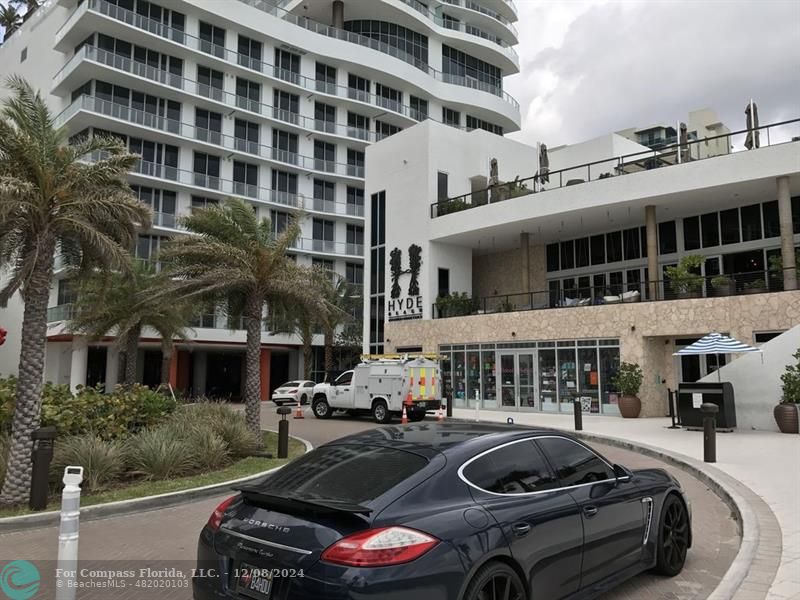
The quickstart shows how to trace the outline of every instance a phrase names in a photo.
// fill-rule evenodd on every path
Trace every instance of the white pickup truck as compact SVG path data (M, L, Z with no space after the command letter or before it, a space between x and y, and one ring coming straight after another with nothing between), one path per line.
M423 357L371 360L360 363L353 370L344 372L332 383L317 384L313 389L312 410L316 417L322 419L330 418L335 410L341 410L353 414L370 414L377 423L389 423L394 416L401 416L404 404L410 421L420 421L425 417L426 411L441 408L441 383L438 361Z

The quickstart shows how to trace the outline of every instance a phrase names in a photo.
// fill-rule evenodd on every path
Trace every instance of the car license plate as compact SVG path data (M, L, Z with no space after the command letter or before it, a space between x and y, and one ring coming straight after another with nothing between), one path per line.
M253 566L242 563L239 568L236 592L258 600L269 600L273 585L273 581L271 569L253 567Z

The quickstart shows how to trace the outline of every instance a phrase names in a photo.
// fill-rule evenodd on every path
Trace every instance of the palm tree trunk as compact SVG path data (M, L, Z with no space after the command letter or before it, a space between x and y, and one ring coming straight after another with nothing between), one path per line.
M126 386L132 386L137 382L138 352L139 339L142 328L135 328L130 330L129 334L125 341L125 368L124 381Z
M171 340L167 341L162 341L162 355L161 378L161 384L166 387L170 382L170 374L174 345Z
M334 368L333 348L334 338L334 333L333 329L326 328L324 336L324 358L326 375L328 381L332 381Z
M21 345L16 392L16 406L12 422L12 433L5 479L0 497L0 504L15 504L27 501L30 493L32 462L32 446L31 433L39 427L47 327L47 309L54 258L54 244L42 244L41 253L23 297L24 309L21 333Z
M313 348L310 340L308 340L303 343L304 372L304 380L310 380L311 375L312 371L313 353Z
M244 400L245 404L245 415L248 428L260 438L261 424L261 399L260 395L261 377L260 363L261 341L261 319L263 302L256 294L252 298L248 298L245 310L246 336L246 362Z

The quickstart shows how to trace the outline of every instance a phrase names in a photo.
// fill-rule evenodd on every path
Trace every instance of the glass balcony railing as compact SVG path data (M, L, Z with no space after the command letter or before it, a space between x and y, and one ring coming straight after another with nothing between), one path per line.
M310 91L321 91L317 81L294 72L285 70L255 58L218 46L152 19L145 17L104 0L86 0L77 7L56 35L56 42L60 41L64 36L88 10L170 40L207 55L216 57L229 63L246 67L259 72L268 77L288 82ZM381 41L333 27L285 11L263 0L239 0L247 4L290 23L319 34L368 47L397 58L413 65L438 80L457 85L461 85L457 80L445 81L442 73L412 55ZM502 98L518 110L520 104L500 88L482 90ZM336 96L347 97L346 87L325 83L326 93L334 91ZM64 77L60 72L55 78L54 86ZM409 109L404 105L404 111Z
M74 314L74 305L70 303L47 308L47 323L54 323L63 321L67 321L73 318Z

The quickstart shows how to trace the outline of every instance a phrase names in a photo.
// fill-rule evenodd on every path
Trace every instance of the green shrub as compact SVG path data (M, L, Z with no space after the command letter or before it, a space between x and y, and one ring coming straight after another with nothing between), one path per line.
M781 376L783 394L781 404L800 404L800 348L792 356L798 362L794 365L787 365L784 372Z
M207 424L191 427L186 436L186 440L196 469L202 471L207 471L219 469L230 463L231 454L225 441L221 436L214 432L213 428Z
M186 440L178 437L174 428L169 426L163 426L143 430L129 439L126 445L126 461L133 474L142 476L147 479L167 479L187 475L193 471L194 459L190 445Z
M225 417L215 424L215 432L224 440L230 453L234 457L243 457L250 456L260 448L261 444L258 436L249 430L243 415L230 411Z
M170 416L167 422L176 427L178 431L186 430L206 424L210 427L211 431L223 439L229 452L232 457L241 457L248 456L260 448L260 441L257 435L251 433L248 429L243 415L224 404L213 402L201 402L196 404L182 406Z
M120 443L115 441L106 441L93 434L78 435L56 440L53 461L51 465L51 478L59 487L65 467L72 465L84 467L82 489L86 491L96 491L120 479L124 470L124 456Z
M640 366L636 363L623 362L621 362L617 373L612 379L612 383L623 395L634 396L639 393L643 380L643 372Z

